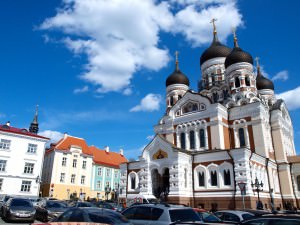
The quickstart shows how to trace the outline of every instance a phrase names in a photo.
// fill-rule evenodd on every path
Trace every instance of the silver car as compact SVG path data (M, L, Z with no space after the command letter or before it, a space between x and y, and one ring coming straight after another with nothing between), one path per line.
M244 220L246 220L254 217L255 215L251 213L245 211L233 210L223 210L213 213L218 217L224 222L238 223Z

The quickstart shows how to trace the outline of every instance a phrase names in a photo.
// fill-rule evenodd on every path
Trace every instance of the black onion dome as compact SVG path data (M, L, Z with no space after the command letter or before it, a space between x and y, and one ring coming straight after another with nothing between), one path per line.
M265 77L261 74L260 67L258 67L257 70L256 84L257 90L268 89L274 90L274 85L272 81Z
M251 55L247 52L243 51L238 45L236 35L234 38L234 47L230 54L226 57L225 64L225 68L226 68L233 64L243 62L249 63L253 65L253 59Z
M186 75L184 75L177 67L174 72L171 74L169 76L166 81L166 87L173 84L184 84L188 86L189 86L189 80Z
M226 46L219 42L216 35L214 35L214 38L212 43L209 48L206 49L203 53L200 58L200 66L206 61L213 58L222 57L226 57L230 54L231 50L230 48Z

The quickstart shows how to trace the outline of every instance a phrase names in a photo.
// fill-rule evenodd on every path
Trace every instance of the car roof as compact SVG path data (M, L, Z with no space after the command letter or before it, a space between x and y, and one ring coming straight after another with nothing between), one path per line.
M236 210L218 210L220 211L216 211L216 213L221 212L226 212L235 214L240 215L245 214L249 214L253 215L254 214L246 211Z

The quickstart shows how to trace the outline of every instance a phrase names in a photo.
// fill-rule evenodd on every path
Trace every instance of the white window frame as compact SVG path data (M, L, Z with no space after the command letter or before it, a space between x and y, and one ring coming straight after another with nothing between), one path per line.
M5 160L1 159L0 162L0 172L5 172L6 170L7 160Z
M64 168L67 164L67 157L63 157L62 160L62 166L64 166Z
M66 174L65 173L61 173L60 176L60 182L63 183L65 182L65 176Z
M101 180L97 180L96 183L96 189L100 189L101 191L102 185L102 181Z
M72 167L75 168L77 167L77 159L73 159L73 162Z
M77 175L73 174L71 176L71 181L70 181L73 185L75 182L76 176Z
M1 139L0 142L0 149L5 150L10 150L11 140L3 139Z
M36 144L29 143L28 146L27 153L31 153L34 154L38 151L37 150L38 145Z
M102 176L103 167L102 169L102 167L98 167L97 170L97 174L98 176Z
M25 162L24 170L23 173L26 174L33 174L34 167L34 163Z
M111 169L110 168L106 168L106 177L110 177L111 175Z
M83 160L82 167L82 169L86 169L87 161L85 160Z
M114 177L117 178L118 178L119 173L118 170L115 170L114 173Z
M31 187L31 183L33 182L30 181L22 180L21 188L21 192L30 192Z
M4 179L2 178L0 178L0 192L2 190L3 182Z
M86 176L82 175L81 178L81 184L85 184L85 180Z

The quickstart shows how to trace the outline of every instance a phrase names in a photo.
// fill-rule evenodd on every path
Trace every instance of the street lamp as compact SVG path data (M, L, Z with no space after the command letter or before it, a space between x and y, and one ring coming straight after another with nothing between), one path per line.
M257 208L261 209L263 207L261 202L260 199L259 193L262 191L263 191L263 184L261 180L260 184L257 177L256 177L254 182L255 183L251 182L251 185L254 190L255 191L256 191L258 195L258 199Z
M38 197L40 197L40 185L42 182L42 181L39 175L35 178L37 179L35 181L38 185Z
M111 191L111 189L109 185L108 184L105 188L105 192L106 200L108 200L108 196Z

